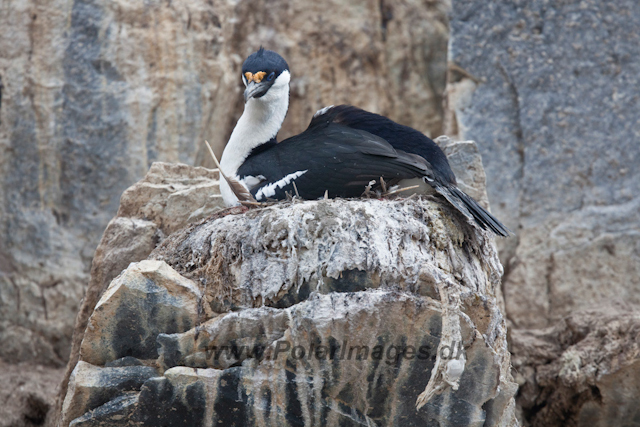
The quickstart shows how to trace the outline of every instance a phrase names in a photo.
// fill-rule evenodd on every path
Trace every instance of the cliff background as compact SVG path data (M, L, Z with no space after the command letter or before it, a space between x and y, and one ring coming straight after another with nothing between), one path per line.
M208 138L220 152L242 110L240 66L245 57L261 45L282 53L292 69L291 107L280 138L302 131L317 108L347 102L385 115L435 137L443 133L478 143L486 167L488 196L494 213L516 232L516 237L499 241L505 272L502 286L512 330L512 349L522 418L533 425L560 425L567 420L597 422L598 409L615 407L631 420L638 415L624 403L638 398L640 375L636 337L640 299L640 88L640 14L633 0L548 2L539 0L480 3L467 0L386 1L220 1L148 2L87 0L23 1L0 0L0 376L7 385L0 393L4 425L40 425L53 405L56 384L67 361L75 317L88 282L92 257L106 224L116 213L122 191L143 177L154 160L211 166L201 143ZM620 397L614 394L614 378L631 378Z

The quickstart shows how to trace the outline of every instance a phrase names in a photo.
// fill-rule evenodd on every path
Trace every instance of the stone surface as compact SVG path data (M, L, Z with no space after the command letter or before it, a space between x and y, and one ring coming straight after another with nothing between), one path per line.
M102 406L116 398L123 396L128 392L139 391L142 385L150 378L159 376L154 368L147 366L115 367L98 367L80 360L72 373L69 391L63 405L63 415L61 424L67 426L75 419L86 413ZM102 418L107 411L103 410L94 411L94 414ZM86 420L79 420L75 424L86 424ZM125 406L120 400L121 406Z
M184 165L155 162L142 180L132 186L123 193L118 215L109 222L94 256L89 284L83 299L80 311L77 316L69 360L55 411L59 413L66 390L69 377L78 360L81 343L91 315L96 305L109 283L131 263L145 259L154 248L167 234L186 225L191 221L196 221L220 209L222 204L218 183L218 172L203 168Z
M517 373L516 379L521 386L519 394L519 405L530 426L629 426L639 424L640 410L637 403L640 390L640 314L629 310L629 306L584 311L571 315L547 329L515 330L511 332L514 369Z
M455 0L453 4L451 23L449 99L449 128L457 128L460 138L476 140L485 162L489 197L494 213L519 235L501 244L501 256L507 272L504 283L507 312L514 325L525 328L548 326L575 310L624 301L640 308L640 170L639 117L640 75L640 15L634 0L607 2L592 0L556 2L537 0L523 2L499 1L479 7L473 0Z
M434 140L444 152L455 175L459 187L465 192L481 204L485 208L489 209L489 204L486 191L486 178L483 165L482 157L475 141L455 141L444 135L436 138Z
M220 79L221 71L229 69L228 57L215 54L221 29L211 24L220 15L215 6L202 2L189 2L183 9L164 4L64 0L51 2L31 1L5 1L0 19L0 76L3 85L0 116L0 218L0 267L4 305L13 311L0 316L0 357L10 361L29 360L60 365L67 362L74 319L88 279L91 260L103 229L117 209L121 192L144 175L154 159L193 162L204 132L221 133L211 112L231 92L231 81ZM185 25L193 14L193 27Z
M183 332L194 327L204 313L200 313L200 302L202 295L196 284L178 274L162 262L144 261L131 266L113 281L96 306L89 320L83 339L79 355L83 361L96 365L101 365L126 357L141 359L156 359L158 355L156 347L156 338L159 333L174 333Z
M55 405L57 392L60 382L64 375L64 369L40 366L28 363L14 364L8 364L0 361L0 403L0 427L33 427L45 425L47 418L52 418L53 413L52 409Z
M0 50L0 358L13 362L29 360L62 367L68 359L74 320L90 274L91 261L103 230L116 211L121 193L144 175L154 161L182 162L193 165L213 165L201 141L209 139L219 154L242 110L240 67L244 57L262 45L280 51L289 60L294 76L290 114L281 133L283 137L302 131L318 107L349 101L437 135L441 128L441 94L444 87L448 0L387 2L375 0L306 2L295 0L226 2L199 0L176 2L139 2L127 0L7 0L2 3Z
M158 374L141 385L137 399L107 393L92 405L76 391L74 375L70 380L61 425L99 425L114 416L144 425L388 425L421 426L430 423L446 426L516 425L514 395L517 389L510 376L510 359L506 343L506 322L500 310L500 265L492 239L438 199L415 198L390 200L329 200L280 203L254 210L228 210L186 227L163 240L146 261L133 264L110 284L91 318L83 340L78 367L92 366L98 379L110 369L144 368L131 354L158 368ZM147 269L175 279L154 281L154 287L173 289L181 274L189 285L188 311L198 316L198 323L183 332L170 331L171 322L132 321L146 336L156 336L158 354L143 352L148 339L131 339L129 351L117 351L120 340L108 340L109 336L124 337L124 333L103 333L121 320L119 305L131 307L136 297L145 305L149 288L138 272ZM129 368L95 367L85 362L85 354L97 363ZM181 309L172 309L162 319L181 319ZM145 313L157 312L159 307L143 306ZM126 298L120 295L126 289L138 290ZM69 402L80 402L68 413ZM102 348L97 352L85 352L85 348ZM460 143L461 153L469 148Z
M441 425L484 425L487 416L482 405L488 402L487 407L495 402L500 359L475 332L471 323L463 326L462 345L465 349L466 367L457 392L449 389L437 396L419 411L415 411L415 398L430 382L427 373L433 369L441 340L442 312L440 304L401 292L381 290L376 292L348 292L339 289L328 295L315 294L305 301L282 311L264 307L230 314L204 324L195 341L194 332L165 337L162 341L164 361L191 367L214 368L222 377L212 385L218 390L214 398L203 394L206 407L224 406L235 395L242 396L242 410L232 415L213 413L213 424L238 425L359 425L363 424L417 426L433 423ZM282 407L284 413L293 406L299 409L284 415L262 413L261 407ZM460 347L441 351L454 363L461 359ZM221 384L222 380L238 384L229 390ZM277 333L269 336L275 322ZM504 419L502 406L497 420ZM171 353L177 350L182 359ZM488 309L483 315L491 317Z
M219 191L218 172L199 167L192 167L182 164L174 164L154 162L144 178L123 192L118 213L108 224L93 259L92 273L89 289L97 289L97 295L91 294L85 295L82 311L92 311L100 296L112 280L132 262L144 259L166 235L185 226L191 222L197 221L224 207ZM85 330L86 323L79 328L81 333Z
M131 417L138 403L138 394L134 393L130 394L125 394L116 398L77 418L70 423L70 427L103 427L130 426L134 423Z
M153 222L159 230L163 236L168 235L190 223L199 221L224 206L220 194L218 181L219 177L218 171L199 167L193 167L183 164L177 164L154 162L144 178L123 192L120 201L117 217L129 218Z

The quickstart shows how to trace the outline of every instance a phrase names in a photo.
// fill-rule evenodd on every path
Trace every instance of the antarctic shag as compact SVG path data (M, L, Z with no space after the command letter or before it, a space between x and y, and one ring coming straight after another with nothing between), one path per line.
M221 160L221 168L225 175L240 182L259 201L287 198L287 194L297 194L304 199L317 199L325 196L349 198L361 196L373 180L379 187L381 178L390 186L396 185L403 186L410 180L426 183L423 187L435 190L466 216L482 227L500 236L507 236L511 233L503 224L457 187L456 179L444 153L433 141L417 130L396 123L385 117L346 105L327 107L317 112L304 132L278 143L276 137L288 110L290 73L287 62L277 53L262 48L247 58L242 67L242 78L245 85L245 109L232 133ZM225 180L221 180L221 193L227 206L238 204L238 199Z

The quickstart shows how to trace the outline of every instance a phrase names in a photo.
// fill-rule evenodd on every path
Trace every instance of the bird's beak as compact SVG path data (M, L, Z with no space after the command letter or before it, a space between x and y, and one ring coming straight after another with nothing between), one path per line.
M244 92L245 103L250 99L259 97L265 94L269 88L269 84L265 82L261 82L257 83L255 81L251 81L247 86Z

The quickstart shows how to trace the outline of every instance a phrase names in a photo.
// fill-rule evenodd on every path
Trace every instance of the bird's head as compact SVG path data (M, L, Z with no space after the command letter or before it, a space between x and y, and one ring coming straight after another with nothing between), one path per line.
M288 98L288 92L290 77L289 68L287 63L278 53L268 50L266 50L261 47L258 51L250 55L243 64L242 69L242 79L245 86L244 97L246 102L252 99L267 101L285 96Z

